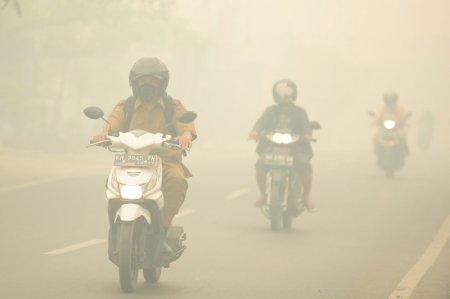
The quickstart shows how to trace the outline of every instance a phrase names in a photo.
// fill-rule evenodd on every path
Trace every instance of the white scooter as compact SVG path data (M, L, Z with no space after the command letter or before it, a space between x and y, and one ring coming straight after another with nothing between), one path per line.
M120 133L116 136L110 135L106 140L91 144L90 146L103 146L116 153L113 166L107 181L106 192L110 225L108 245L108 254L111 261L118 266L121 289L125 292L133 292L136 288L139 270L142 269L145 280L150 283L154 283L159 280L162 267L169 267L170 263L178 259L186 248L183 244L186 238L183 228L172 226L166 231L163 226L162 210L164 203L163 195L161 190L162 178L162 159L156 154L164 147L180 148L172 136L159 133L155 134L140 130L134 130L126 133ZM83 111L88 118L105 120L103 111L97 107L88 107ZM187 111L177 116L177 121L188 123L193 121L197 117L194 112Z

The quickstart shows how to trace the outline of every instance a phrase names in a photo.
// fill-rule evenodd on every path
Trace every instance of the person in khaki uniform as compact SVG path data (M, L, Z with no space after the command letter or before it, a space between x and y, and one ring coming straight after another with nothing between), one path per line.
M179 100L173 99L167 95L166 90L169 80L169 73L167 68L159 59L144 57L137 61L130 70L129 82L133 92L133 96L125 100L119 101L107 119L110 125L105 125L102 132L93 138L94 141L103 141L108 134L139 129L152 133L163 133L175 136L183 150L190 150L193 141L197 136L194 123L179 123L174 119L177 114L187 110ZM162 190L164 197L164 206L163 213L165 226L168 227L184 202L188 186L186 178L191 176L190 171L182 164L182 149L165 148L158 153L163 162L163 175Z

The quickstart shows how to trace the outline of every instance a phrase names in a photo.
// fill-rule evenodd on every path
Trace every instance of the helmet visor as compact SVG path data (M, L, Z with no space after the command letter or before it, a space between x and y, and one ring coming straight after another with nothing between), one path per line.
M141 76L136 79L137 83L138 86L149 85L155 86L157 87L161 86L162 82L163 81L159 78L155 76L151 75L145 75Z

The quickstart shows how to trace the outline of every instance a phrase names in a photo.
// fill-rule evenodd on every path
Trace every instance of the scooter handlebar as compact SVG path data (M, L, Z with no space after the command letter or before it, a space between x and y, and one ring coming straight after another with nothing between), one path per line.
M163 146L171 148L181 149L182 150L182 154L183 156L187 156L187 150L182 148L178 143L176 140L172 139L173 140L165 141L163 144Z
M111 140L107 139L106 140L98 141L96 142L92 140L90 140L90 144L87 147L87 148L95 146L101 146L106 147L112 145Z

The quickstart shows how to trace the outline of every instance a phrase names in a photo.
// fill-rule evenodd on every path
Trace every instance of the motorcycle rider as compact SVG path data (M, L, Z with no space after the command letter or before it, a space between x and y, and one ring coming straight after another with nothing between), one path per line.
M174 136L183 150L190 150L193 141L197 136L194 124L177 122L173 119L177 114L187 110L179 100L173 99L167 95L166 91L169 81L169 72L165 64L157 58L143 57L136 62L132 67L129 74L129 82L134 96L127 99L119 101L107 119L110 125L105 125L101 133L92 138L96 142L105 140L108 134L129 131L139 129L152 133L164 133ZM188 186L186 179L191 176L190 172L182 163L182 149L164 148L157 154L162 158L163 166L163 173L162 190L164 197L164 206L163 213L165 228L170 226L174 217L178 212L185 199Z
M312 130L306 110L294 104L297 97L297 87L293 81L287 79L283 79L275 82L272 91L274 100L276 104L268 107L257 121L249 135L249 139L259 142L256 151L260 156L255 166L256 170L256 178L261 197L255 204L256 207L260 207L266 203L266 177L267 171L262 162L261 156L268 150L271 145L264 139L259 138L264 131L269 131L278 128L290 129L295 134L301 135L304 139L294 145L297 153L294 159L294 166L299 172L299 186L303 187L302 199L308 211L313 211L316 207L310 196L312 181L312 167L310 161L313 157L313 153L309 141L312 141Z
M401 146L404 156L407 156L409 153L409 148L406 139L406 133L405 129L406 125L407 115L404 108L398 105L398 94L395 92L386 92L383 98L384 102L384 106L379 112L376 116L375 120L375 124L381 129L385 120L392 120L396 122L396 129L401 136ZM380 153L380 148L379 143L376 142L376 138L375 136L374 148L377 155Z

